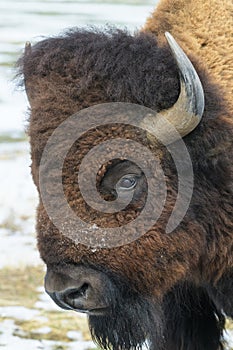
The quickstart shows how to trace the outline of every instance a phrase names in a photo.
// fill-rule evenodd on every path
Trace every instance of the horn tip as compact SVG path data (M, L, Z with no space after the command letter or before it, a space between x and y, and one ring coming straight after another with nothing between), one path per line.
M165 34L166 39L167 38L171 37L173 36L169 33L171 32L166 31Z
M31 53L31 42L27 41L25 44L25 53L26 55Z
M177 42L176 41L170 32L166 31L165 34L164 34L168 43L171 48L177 46Z

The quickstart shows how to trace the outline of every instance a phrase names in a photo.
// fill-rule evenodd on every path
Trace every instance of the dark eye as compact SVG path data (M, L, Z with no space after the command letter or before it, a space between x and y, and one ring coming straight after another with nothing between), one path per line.
M118 182L116 186L117 189L122 190L130 190L134 188L136 186L137 182L136 178L132 176L125 176L121 178Z

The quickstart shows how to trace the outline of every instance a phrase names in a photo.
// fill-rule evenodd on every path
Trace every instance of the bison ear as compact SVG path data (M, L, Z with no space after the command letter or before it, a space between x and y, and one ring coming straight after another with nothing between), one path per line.
M180 84L180 94L178 100L172 107L153 116L150 116L143 121L143 125L147 130L153 134L155 133L161 136L159 138L168 144L174 141L179 137L184 137L194 130L200 122L204 111L204 93L202 85L197 73L191 62L184 52L170 33L166 32L165 35L179 70ZM177 133L172 135L172 129L169 130L168 125L169 123L175 129ZM166 123L161 122L166 119Z
M25 90L30 104L31 104L32 98L32 89L30 88L27 75L26 75L24 71L24 80ZM30 59L31 53L32 53L31 44L30 42L26 42L25 45L24 56L24 60L26 60Z

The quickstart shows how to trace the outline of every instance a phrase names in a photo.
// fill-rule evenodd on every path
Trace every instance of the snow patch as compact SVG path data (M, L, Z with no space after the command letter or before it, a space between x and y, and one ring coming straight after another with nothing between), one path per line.
M52 300L46 293L43 288L43 290L42 294L39 295L39 300L35 303L34 307L38 309L40 309L48 311L53 311L64 312L64 310L63 310L52 301Z
M0 333L0 346L2 349L13 350L17 349L18 350L51 350L58 349L60 345L62 349L64 347L68 350L86 350L96 348L92 341L76 341L71 343L67 343L47 340L38 340L26 339L22 338L25 334L20 330L18 326L16 326L14 320L6 320L0 323L1 332ZM21 336L17 336L17 334Z
M29 309L22 306L3 306L5 307L0 307L0 316L3 317L7 317L14 318L19 320L26 321L34 319L35 317L39 315L39 310Z
M68 331L67 333L67 337L72 340L76 340L76 341L78 340L82 340L82 336L81 332L75 331Z

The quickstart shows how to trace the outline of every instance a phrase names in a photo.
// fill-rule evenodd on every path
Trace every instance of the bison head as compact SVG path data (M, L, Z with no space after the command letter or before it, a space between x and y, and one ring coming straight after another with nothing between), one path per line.
M37 224L38 244L41 255L47 266L45 289L54 301L63 308L88 313L92 336L106 349L122 350L139 349L146 340L152 349L169 349L188 348L198 333L200 349L217 349L222 327L222 316L212 299L214 292L213 282L221 280L225 263L220 258L216 264L216 244L220 244L220 232L225 231L229 221L230 196L228 163L218 147L224 135L226 144L230 139L218 119L224 109L212 84L203 78L205 74L201 72L205 92L206 108L202 122L199 126L204 110L204 92L198 76L190 61L169 33L166 35L171 51L166 47L159 47L151 35L141 33L134 37L119 31L108 34L78 31L70 33L65 37L45 40L32 48L28 45L22 64L26 88L32 109L29 130L32 148L32 173L40 195ZM68 215L57 198L58 188L51 179L61 178L56 169L62 149L66 148L70 133L64 133L53 148L53 157L47 157L46 148L52 133L74 113L81 110L72 121L73 129L81 128L95 107L83 111L83 108L99 104L96 118L109 117L109 102L118 102L116 111L111 109L111 116L118 116L122 123L117 123L114 117L105 125L92 126L72 144L62 163L62 189L72 211L95 231L100 226L106 234L108 229L124 226L138 218L148 202L150 180L145 171L149 159L142 159L142 166L124 157L115 158L102 165L95 174L97 190L109 205L118 199L127 205L119 211L102 212L86 204L79 187L78 175L82 161L91 149L110 139L121 138L139 142L153 153L163 169L167 193L165 199L156 167L150 174L156 195L152 211L157 209L164 200L164 205L156 222L148 228L143 221L126 235L131 239L122 245L122 237L116 237L117 244L110 247L104 243L84 244L75 238L75 230L69 232L70 223ZM194 183L181 188L177 176L177 166L170 149L183 137L192 163ZM166 227L180 192L184 199L190 185L193 190L186 213L172 232L166 232ZM52 198L53 208L61 225L56 225L43 200L45 194ZM189 162L183 158L177 160L184 178L189 176ZM86 181L93 176L94 164L88 163ZM135 112L138 117L137 124L123 121ZM85 229L77 228L78 237L85 236ZM132 154L138 150L133 146L127 151ZM210 131L218 127L214 139ZM130 108L125 113L125 104ZM210 153L214 149L219 153Z

